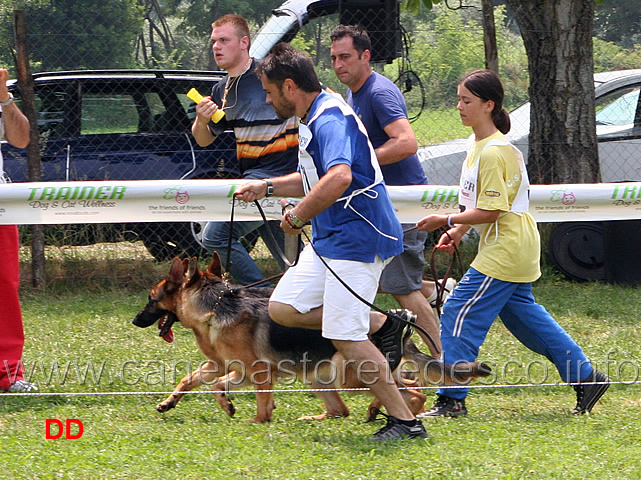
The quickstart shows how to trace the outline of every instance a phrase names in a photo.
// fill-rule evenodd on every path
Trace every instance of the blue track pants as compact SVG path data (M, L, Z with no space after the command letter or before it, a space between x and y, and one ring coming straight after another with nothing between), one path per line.
M548 312L544 307L536 303L532 291L532 283L516 283L501 281L483 274L474 269L470 268L448 298L441 319L441 339L443 347L443 359L445 363L452 364L463 361L475 361L488 332L495 319L499 317L510 332L529 349L546 357L555 365L563 381L573 383L586 380L592 371L592 366L582 350ZM462 399L467 395L468 389L441 389L436 393L453 398Z

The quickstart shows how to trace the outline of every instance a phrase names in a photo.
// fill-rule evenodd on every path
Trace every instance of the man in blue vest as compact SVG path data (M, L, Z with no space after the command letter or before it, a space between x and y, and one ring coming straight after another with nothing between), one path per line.
M411 332L398 317L374 312L344 287L339 278L364 299L370 302L374 301L382 268L395 256L402 252L402 229L386 189L375 154L363 125L350 107L333 93L322 90L309 57L286 44L278 44L257 68L266 96L280 118L301 117L299 171L286 176L248 182L236 190L242 200L253 201L270 194L286 197L305 197L292 208L286 208L280 225L286 233L297 234L308 221L312 222L313 246L306 246L296 266L289 269L278 284L270 300L269 314L278 323L293 327L321 329L324 337L331 339L335 346L384 405L389 415L387 424L370 439L377 441L427 437L423 424L413 416L389 374L399 363L404 341ZM410 311L400 311L400 318L415 322L415 317ZM381 347L380 352L370 340L370 336Z

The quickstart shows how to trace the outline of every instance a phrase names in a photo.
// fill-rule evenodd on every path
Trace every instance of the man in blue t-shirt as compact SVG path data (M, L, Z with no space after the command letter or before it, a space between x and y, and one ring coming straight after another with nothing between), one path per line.
M257 68L266 96L280 118L301 117L300 136L299 171L290 175L245 183L235 191L242 200L254 201L272 193L281 197L305 197L293 207L286 207L280 225L286 233L297 234L307 221L312 221L312 244L305 247L297 264L286 272L270 298L269 313L275 322L292 327L321 329L324 337L330 339L361 379L381 401L389 414L388 423L371 438L377 441L428 436L424 428L405 404L397 387L386 375L399 364L403 342L410 332L398 317L374 312L343 285L340 279L362 298L371 303L376 295L380 275L386 263L402 251L402 230L387 192L374 151L363 125L350 107L334 94L322 90L309 57L286 44L278 44ZM404 310L396 313L404 320L416 320L411 312ZM370 341L370 337L380 345L381 351Z
M372 71L370 64L371 44L368 33L359 26L340 25L332 31L330 53L334 71L341 82L348 86L347 101L364 124L375 151L386 185L423 185L429 183L417 156L417 140L408 119L406 104L402 94L396 85L385 77ZM435 357L439 357L441 347L437 321L428 300L436 299L434 283L422 280L425 263L424 247L427 236L425 232L413 230L405 232L403 239L404 251L386 266L381 276L380 285L381 291L392 294L401 306L417 314L417 323L429 333L435 345L427 338L423 338ZM451 278L445 288L450 292L456 282ZM406 231L415 225L402 225Z

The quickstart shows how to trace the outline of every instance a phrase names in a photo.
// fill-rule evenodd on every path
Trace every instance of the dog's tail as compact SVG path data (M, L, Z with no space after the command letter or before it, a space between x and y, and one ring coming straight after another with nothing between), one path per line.
M407 376L416 378L422 386L435 385L464 385L477 378L490 376L492 370L488 365L478 362L461 362L454 365L446 364L435 358L420 351L410 338L405 345L404 361L401 365L402 373L403 378Z

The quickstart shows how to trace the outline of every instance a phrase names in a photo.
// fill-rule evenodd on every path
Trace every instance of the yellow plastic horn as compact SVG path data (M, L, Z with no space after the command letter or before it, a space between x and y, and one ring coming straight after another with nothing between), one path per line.
M195 88L191 88L186 94L188 98L189 98L197 104L204 98ZM212 122L217 123L224 117L225 113L222 109L217 109L212 116Z

